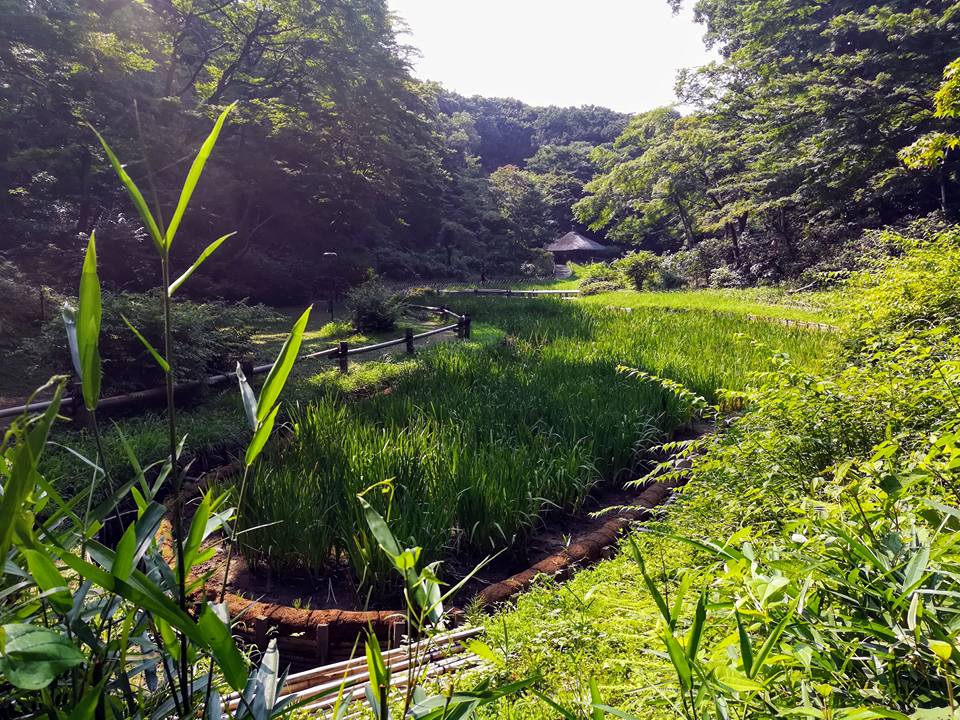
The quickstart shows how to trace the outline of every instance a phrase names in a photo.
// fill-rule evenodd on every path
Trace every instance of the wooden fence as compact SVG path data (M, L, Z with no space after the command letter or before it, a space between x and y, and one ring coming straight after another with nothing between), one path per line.
M469 315L458 314L444 306L439 307L419 305L409 305L412 307L437 314L441 317L455 318L456 322L417 334L408 328L402 337L366 346L352 347L344 340L332 348L300 356L297 361L327 359L337 359L341 373L348 372L351 357L380 351L403 344L408 354L414 354L416 343L432 336L444 333L455 333L459 339L470 339L472 320ZM166 398L166 389L161 387L100 399L97 410L135 409ZM174 388L175 394L182 395L195 393L229 383L237 377L233 372L213 375L199 380L177 383ZM21 415L26 412L41 412L50 406L50 401L40 401L32 403L0 409L0 420ZM83 411L82 398L78 389L62 399L61 408L65 411L72 411L77 419L82 419ZM244 373L247 377L268 373L273 364L254 365L250 363L240 363Z
M555 296L576 296L581 294L579 289L552 290L502 289L471 288L464 289L450 289L436 291L440 294L451 295L486 295L520 297Z

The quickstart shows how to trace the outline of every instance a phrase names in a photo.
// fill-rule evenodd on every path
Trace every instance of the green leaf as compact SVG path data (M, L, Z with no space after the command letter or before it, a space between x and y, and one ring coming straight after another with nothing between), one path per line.
M48 686L56 677L68 669L82 665L85 660L83 655L65 636L50 630L33 625L21 624L6 624L2 628L4 654L0 659L0 671L12 685L25 690L38 690Z
M555 711L565 720L580 720L578 714L561 705L546 695L534 689L533 694L548 705Z
M669 630L665 630L662 634L662 638L666 646L669 656L678 676L681 686L684 691L689 691L692 687L692 670L683 649L680 644L674 636Z
M223 622L211 605L207 604L203 608L198 623L198 627L206 644L211 650L216 659L219 670L223 672L224 677L233 689L239 691L245 687L247 679L247 672L246 663L243 656L237 648L227 624Z
M591 703L591 714L592 720L603 720L604 712L599 706L603 704L603 702L596 679L591 676L589 684Z
M99 351L99 339L102 315L100 285L97 270L97 262L95 237L92 232L89 239L81 275L77 316L77 338L80 361L82 391L85 407L91 412L95 410L99 399L101 384L101 361Z
M365 652L369 674L375 685L385 687L389 687L390 677L390 673L387 667L381 651L377 637L374 633L368 631L365 646Z
M199 267L224 241L236 234L236 230L220 237L205 248L194 263L178 278L168 287L168 296L172 296L175 292Z
M170 366L166 360L132 324L121 312L121 318L126 325L146 349L157 363L166 373L170 373Z
M669 624L671 623L671 614L664 598L654 582L647 572L645 562L640 549L636 542L635 538L631 535L629 538L631 552L634 560L640 568L645 583L664 620Z
M153 241L156 248L161 255L165 254L166 248L161 232L141 192L122 166L114 153L104 139L93 126L88 124L100 142L112 166L131 198Z
M242 367L238 361L236 371L245 413L251 430L256 431L258 425L257 418L257 401L253 391L243 372Z
M72 307L69 303L65 302L62 308L61 315L63 320L73 367L77 377L82 375L79 351L77 341L76 316L76 309Z
M68 584L51 559L43 552L32 549L23 549L22 553L27 562L28 568L34 580L43 591L50 593L47 597L57 610L61 612L67 612L73 607L73 600L68 588Z
M776 643L784 631L788 623L791 621L795 606L792 602L787 612L775 627L755 656L750 669L747 674L749 678L754 678L762 667L768 656L772 651Z
M706 593L704 590L700 595L695 611L693 622L688 634L687 656L692 662L695 661L704 630L706 615Z
M361 496L357 497L363 509L366 522L378 544L385 553L391 557L391 559L399 557L402 553L400 546L381 515Z
M12 457L4 460L10 464L0 501L0 558L5 559L13 538L13 532L21 515L26 512L24 504L29 494L33 489L39 476L36 469L51 427L59 411L64 385L63 378L56 385L51 403L40 417L31 421L32 425L25 442L20 442L13 448Z
M753 664L753 654L751 642L744 626L738 609L735 609L735 616L737 625L741 657L744 671L748 673L751 671Z
M183 548L184 565L185 571L189 574L204 537L204 532L211 513L211 497L210 493L204 493L193 517L187 538Z
M117 546L112 564L110 569L112 574L117 578L121 580L127 580L134 566L134 556L136 549L136 545L135 524L130 524L124 532Z
M252 465L261 452L271 434L280 406L279 404L274 407L272 411L259 425L247 449L245 456L245 463L248 467Z
M223 110L207 138L204 142L195 158L184 182L178 204L167 228L165 243L165 248L169 250L193 193L197 185L207 161L216 143L227 116L235 107L237 103L233 103Z
M262 422L272 410L280 395L299 353L302 339L313 306L309 306L303 313L294 325L289 334L261 389L257 409L257 422Z
M913 556L907 564L904 570L904 576L900 592L905 593L912 590L922 581L930 556L930 547L925 545L920 548Z

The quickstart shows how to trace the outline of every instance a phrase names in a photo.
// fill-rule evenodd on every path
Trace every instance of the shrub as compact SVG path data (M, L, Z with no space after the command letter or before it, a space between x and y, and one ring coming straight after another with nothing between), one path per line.
M654 253L647 251L634 251L616 261L613 265L615 269L622 273L626 280L637 290L650 289L656 277L659 266L659 259Z
M402 301L399 295L389 290L378 276L371 272L366 281L349 291L347 295L347 309L355 328L361 331L382 332L394 329L402 311Z
M581 283L579 287L581 295L588 296L611 292L624 289L623 284L617 281L601 280L588 280Z
M604 263L592 263L585 265L576 267L577 275L585 282L594 281L620 282L622 287L622 274L614 267L610 264Z
M176 362L177 381L198 379L213 373L232 370L236 361L250 357L252 336L263 321L271 319L272 312L265 307L222 301L196 303L179 299L173 305L173 355ZM162 348L163 324L159 291L144 293L118 293L104 292L102 297L103 317L101 332L101 352L104 370L104 390L115 392L157 386L163 382L163 372L152 360L144 347L124 323L122 315L157 348ZM72 367L62 318L57 313L44 324L40 337L23 348L36 366L44 370L66 372Z
M724 263L710 272L709 281L710 288L737 288L744 287L746 283L745 279L739 271L725 264Z

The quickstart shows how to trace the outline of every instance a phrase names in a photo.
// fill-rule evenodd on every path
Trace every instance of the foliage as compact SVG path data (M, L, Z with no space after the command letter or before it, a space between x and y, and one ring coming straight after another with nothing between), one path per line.
M951 153L960 148L960 134L940 131L934 131L922 136L912 144L900 151L899 157L908 168L915 169L938 170L938 180L941 196L941 211L945 216L948 212L947 191L947 175ZM960 57L944 69L944 81L934 98L934 117L943 120L960 118Z
M4 714L48 714L53 717L167 717L220 716L222 705L214 681L225 684L245 697L233 716L265 720L280 709L274 688L281 680L275 643L267 648L260 668L248 676L248 663L231 637L230 618L221 594L218 602L203 602L195 614L188 613L188 595L204 582L200 568L216 551L203 545L215 531L228 530L236 516L227 495L203 494L187 528L183 513L183 473L174 412L171 296L210 252L204 254L177 282L171 279L169 254L181 218L227 114L225 110L199 152L188 175L170 225L157 224L138 189L101 137L103 147L150 233L162 267L161 303L164 326L162 356L128 320L127 326L165 373L168 403L168 444L165 457L143 466L128 452L136 477L117 487L105 463L96 419L101 383L100 343L102 308L95 238L90 234L81 275L78 307L64 309L74 367L82 383L84 406L90 414L97 452L85 461L92 477L86 490L65 501L39 471L39 462L61 404L67 378L59 376L41 390L53 392L48 408L34 418L26 413L14 421L1 441L0 555L4 562L0 600L0 693ZM302 336L304 322L295 326L261 392L251 450L262 447L276 413L276 403ZM162 551L157 532L168 510L157 497L169 480L172 487L172 565ZM93 503L99 482L111 488L105 501Z
M789 277L860 235L860 231L940 209L948 213L957 209L957 154L945 152L957 130L957 118L942 112L953 95L942 89L932 109L924 99L932 95L944 72L944 63L960 55L960 18L952 3L917 3L905 0L836 3L740 2L733 0L702 0L692 3L695 17L706 29L706 42L718 51L718 59L700 68L681 72L678 82L679 100L696 111L682 117L670 107L635 115L611 148L595 151L601 172L586 185L586 196L574 206L577 219L615 239L655 250L689 250L708 238L724 238L726 254L720 259L753 278L772 280ZM901 164L897 152L917 136L925 138L905 155L906 159L942 167L942 173L908 173ZM948 69L945 89L956 74Z
M362 331L382 332L394 329L402 312L403 304L402 297L388 289L377 275L371 274L366 281L350 290L347 295L346 306L354 327Z
M659 263L657 258L653 253L644 251L634 251L615 261L612 265L623 275L633 288L637 290L652 289L656 283L657 271Z
M743 287L747 284L740 272L726 264L721 264L710 272L708 285L713 288L736 288Z
M247 359L251 353L251 339L259 324L275 316L268 308L224 301L193 302L181 301L173 305L173 349L178 359L177 376L178 381L199 379L218 372L231 371L237 361ZM159 290L145 293L102 293L103 317L100 348L105 370L104 388L112 392L156 387L162 383L163 370L152 361L144 345L129 330L124 317L152 344L159 345L163 335L163 317ZM27 343L24 350L41 369L58 368L66 371L70 366L70 357L62 322L59 318L51 318L44 326L40 337Z
M606 705L591 704L587 711L610 712L609 703L621 706L618 716L710 717L951 717L955 711L958 569L957 480L960 341L957 336L955 266L960 253L957 228L924 237L888 237L903 250L847 281L843 314L850 329L847 342L824 371L809 372L781 354L773 371L755 374L745 391L721 394L721 406L746 409L743 415L710 437L663 446L673 456L641 480L690 480L666 514L638 537L622 557L578 580L569 593L580 597L578 634L546 628L551 607L576 619L578 604L553 587L540 589L518 612L490 622L493 645L509 648L510 673L559 663L561 671L549 678L554 701L575 702L564 667L584 686L590 671L604 679ZM571 637L598 639L566 660ZM524 716L545 716L543 710L526 702Z
M589 280L585 280L579 285L580 295L588 297L622 290L624 286L620 280L614 280L593 279Z

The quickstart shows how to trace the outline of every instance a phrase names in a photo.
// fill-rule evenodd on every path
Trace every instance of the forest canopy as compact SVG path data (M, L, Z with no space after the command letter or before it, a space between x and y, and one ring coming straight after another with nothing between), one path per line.
M47 284L61 287L63 274L77 262L85 237L95 227L109 262L104 282L130 290L152 284L149 248L136 218L131 215L88 123L108 138L136 181L149 187L161 206L169 206L187 170L192 149L224 105L238 101L201 188L202 204L187 216L181 252L189 259L227 227L238 231L214 261L199 293L287 302L362 276L368 267L403 278L517 270L522 263L539 259L538 244L570 219L570 205L589 175L580 169L577 187L567 187L565 169L549 183L556 218L538 218L533 232L524 225L529 219L497 204L508 201L487 176L502 165L521 165L543 147L611 141L626 124L626 116L601 108L534 108L517 101L461 97L411 78L408 49L398 44L394 20L382 0L325 0L311 4L274 0L253 4L237 0L39 0L1 0L0 13L0 252Z
M225 231L237 231L194 286L194 294L285 303L340 291L371 269L396 279L463 278L547 271L542 245L572 228L626 246L677 254L679 265L729 268L746 282L774 282L835 261L863 231L935 212L952 215L960 204L956 137L960 119L933 102L949 63L960 55L960 5L940 0L868 2L698 0L692 8L719 60L681 73L676 84L682 109L660 108L630 116L600 107L534 107L517 100L462 96L411 76L411 49L398 41L398 23L383 0L323 0L315 2L216 0L0 0L0 258L30 272L36 283L62 289L90 231L96 228L105 254L104 282L118 290L140 290L155 280L145 233L130 212L88 123L107 137L134 177L162 207L173 203L195 145L224 106L238 101L175 251L185 261Z

